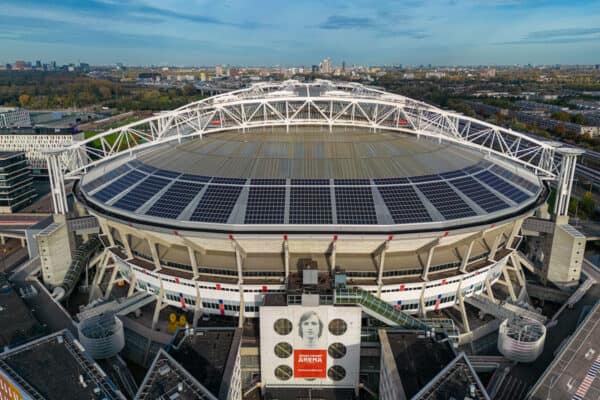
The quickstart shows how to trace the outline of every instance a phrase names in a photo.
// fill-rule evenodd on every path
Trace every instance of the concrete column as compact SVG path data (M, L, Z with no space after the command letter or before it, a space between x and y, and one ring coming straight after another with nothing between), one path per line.
M122 233L124 232L120 230L119 231L119 235L121 238L125 247L126 255L127 253L128 258L133 258L133 254L130 246L129 239L129 234Z
M465 274L468 263L469 258L470 259L473 247L475 240L472 240L467 247L466 253L464 255L461 261L460 272Z
M22 248L26 248L27 246L25 238L21 238L20 241L21 242L21 246Z
M104 299L108 299L112 291L118 270L118 268L117 264L114 264L110 279L108 283L107 289L105 295L104 294Z
M102 233L107 236L110 246L114 246L115 242L109 227L104 220L99 219L98 221L101 229Z
M5 245L6 241L5 237L4 235L0 235L0 244Z
M335 270L336 264L336 257L337 237L335 237L331 244L331 254L330 259L331 269L332 275Z
M233 242L233 246L235 251L236 260L236 264L238 273L238 284L242 285L243 279L243 272L242 265L243 263L241 254L238 246L234 243Z
M471 332L466 309L464 303L464 297L463 297L461 288L462 284L462 280L461 280L458 287L456 296L458 301L458 307L461 314L461 317L466 334L467 333Z
M513 249L513 242L515 238L518 234L522 226L523 221L522 219L514 222L511 232L507 241L507 246L509 249Z
M202 315L203 314L202 301L201 294L200 296L199 282L195 282L196 296L195 300L196 302L194 309L193 322L192 328L193 327L197 327L197 324L199 319Z
M160 260L157 249L157 244L148 239L146 239L148 243L151 253L152 258L155 266L155 271L159 271L162 267L161 266Z
M162 280L160 280L160 287L154 311L152 322L152 330L156 330L156 325L158 321L163 302L164 292L164 290Z
M136 272L132 272L132 276L130 279L129 285L130 285L128 290L127 297L131 297L134 294L137 281L137 274Z
M285 282L287 283L289 278L290 270L289 246L287 238L285 235L283 244L284 256L284 266Z
M187 246L189 256L191 265L192 267L193 279L195 279L199 276L198 269L197 260L195 254L195 252L193 248L189 246Z
M426 284L423 284L420 297L420 309L419 311L422 318L425 318L426 316L426 309L424 297L425 292Z
M423 275L422 273L422 278L424 281L428 281L428 275L432 260L434 252L435 247L431 247L428 251L428 254L426 262L424 266Z
M495 256L497 252L500 243L501 237L502 239L503 234L501 231L495 238L489 253L488 258L489 261L495 261Z
M386 240L382 245L380 248L379 260L378 271L378 276L377 283L378 287L377 292L377 297L381 299L381 293L383 282L383 275L385 264L385 257L387 250L389 247L389 240Z
M503 278L506 284L511 300L516 301L517 298L515 294L514 290L506 265L504 265L502 273L503 273Z
M495 297L494 297L489 278L486 278L485 281L486 292L489 298L493 301L495 301Z
M241 283L238 285L240 297L239 316L238 323L238 327L243 327L244 322L245 308L244 295L243 286Z

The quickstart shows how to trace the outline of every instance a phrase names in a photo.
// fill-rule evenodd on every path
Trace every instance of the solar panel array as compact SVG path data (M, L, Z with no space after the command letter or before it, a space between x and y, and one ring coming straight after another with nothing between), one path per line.
M172 181L166 179L150 176L114 203L114 206L129 211L135 211Z
M188 220L211 223L224 223L228 222L245 185L249 185L246 203L241 205L245 211L234 217L236 223L257 224L329 224L376 225L379 219L385 220L386 215L378 216L372 191L378 190L383 200L380 212L387 213L396 224L420 223L434 221L436 214L419 195L419 190L446 220L470 217L478 214L470 205L474 203L488 213L509 208L511 204L497 196L498 192L519 204L532 197L517 186L521 186L533 194L539 190L536 185L503 168L485 161L460 170L425 176L371 179L312 179L254 178L250 179L200 176L159 169L134 160L84 185L83 189L88 192L103 187L91 196L104 203L125 192L112 206L129 211L136 211L153 197L158 197L145 212L146 215L169 219L177 219L187 207L195 207ZM289 201L289 215L286 221L286 201ZM155 196L169 184L168 188L161 196Z
M324 187L304 187L292 186L290 192L290 200L289 223L292 224L332 224L333 220L331 202L330 188L328 186Z
M135 184L145 177L145 175L137 170L133 170L109 184L94 194L93 197L99 201L106 202L121 193L128 189Z
M473 178L471 177L462 177L464 178L455 179L451 181L453 185L470 198L475 203L487 212L492 212L507 208L509 207L509 205Z
M152 207L145 213L148 215L165 218L176 219L181 213L201 190L204 186L203 184L177 181L152 205Z
M531 182L497 165L491 167L491 171L500 176L516 184L521 188L523 188L531 193L536 193L538 189L538 186Z
M281 186L277 187L269 186L260 186L256 187L251 187L249 191L249 195L246 207L245 223L250 224L283 224L285 215L285 202L286 188Z
M125 164L120 166L115 169L110 171L107 173L102 175L86 184L82 187L84 190L89 192L95 189L117 177L130 169L128 165Z
M412 186L379 186L378 189L395 223L398 224L427 222L432 221L432 219L422 202Z
M452 219L469 217L476 215L475 211L445 182L440 181L438 182L421 184L417 185L418 189L424 194L445 219Z
M350 224L363 225L377 224L377 217L370 187L351 187L335 186L335 196L337 216L337 224Z
M530 196L525 193L503 179L490 172L486 170L475 175L476 178L517 203L521 203L528 199Z
M226 223L235 205L243 187L241 186L210 185L200 200L190 219L192 221L196 221L214 223Z

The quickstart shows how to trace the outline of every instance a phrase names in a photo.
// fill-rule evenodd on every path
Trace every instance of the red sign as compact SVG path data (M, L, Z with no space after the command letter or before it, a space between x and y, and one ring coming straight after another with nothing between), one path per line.
M327 354L326 350L294 350L294 378L326 378L326 372Z

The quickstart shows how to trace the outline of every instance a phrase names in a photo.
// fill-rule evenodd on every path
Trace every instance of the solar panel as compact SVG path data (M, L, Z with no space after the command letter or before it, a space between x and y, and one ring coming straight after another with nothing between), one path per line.
M240 178L230 178L218 177L214 177L211 182L211 183L230 184L243 185L246 183L246 179Z
M330 194L330 187L307 187L291 186L290 199L289 224L329 224L333 223Z
M330 183L329 179L291 179L291 185L310 186L322 186L329 185Z
M528 199L530 195L528 195L503 179L488 171L483 171L475 176L476 178L517 203L521 203Z
M172 181L166 179L150 176L113 204L115 207L129 211L135 211Z
M408 178L402 177L398 177L400 178L387 178L375 179L373 180L375 184L380 185L404 184L410 183L409 182Z
M419 184L418 188L436 208L442 215L446 219L451 219L462 218L477 215L471 208L446 182L438 181L438 182Z
M456 170L458 171L451 171L440 174L440 176L446 179L450 179L461 176L465 176L466 174L465 172L461 170Z
M510 207L506 202L499 198L493 193L487 189L472 177L463 177L452 181L452 184L473 201L487 212L493 212Z
M368 179L334 179L334 184L337 185L349 185L356 186L360 185L362 186L366 186L370 185L370 180Z
M480 161L480 163L473 165L469 167L464 168L463 171L468 174L473 174L484 169L484 167L482 163Z
M405 186L379 186L378 189L393 219L396 224L427 222L432 220L424 205L412 186L407 185Z
M538 185L535 184L508 170L497 165L494 165L491 169L491 171L500 176L505 178L509 181L515 184L521 188L523 188L531 193L536 193L538 189Z
M439 175L435 174L436 175L428 175L411 177L408 179L412 182L423 182L436 181L441 179Z
M146 175L134 169L118 179L97 192L93 196L94 198L99 200L105 202L111 199L117 195L117 194L121 193L132 186L137 183L146 176Z
M209 182L211 179L211 177L205 176L187 174L183 174L179 179L180 180L184 180L198 182Z
M192 221L196 221L216 223L226 223L235 205L243 187L239 186L210 185L205 192L190 219Z
M146 213L148 215L173 219L177 218L180 214L196 196L204 186L203 184L187 182L176 181L152 206Z
M143 165L143 163L136 159L135 159L128 162L128 165L133 168L136 168Z
M273 179L253 178L255 179L251 179L251 184L254 185L264 185L268 186L269 185L278 186L282 186L286 185L286 179Z
M335 194L337 217L337 223L342 224L377 224L377 218L372 195L371 187L335 187Z
M158 169L154 174L154 175L159 176L170 178L176 178L180 176L182 174L177 172L165 170Z
M102 175L95 179L82 186L82 189L89 192L108 182L127 171L131 168L125 164L114 169L103 175Z
M258 187L251 187L249 193L248 201L246 207L245 223L250 224L283 224L285 213L285 196L286 188L281 186L277 187L271 187L262 186Z

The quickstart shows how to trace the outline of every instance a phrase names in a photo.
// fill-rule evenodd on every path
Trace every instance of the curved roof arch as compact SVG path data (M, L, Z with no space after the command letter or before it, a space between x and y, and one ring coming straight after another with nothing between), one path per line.
M543 179L555 179L559 174L560 158L556 153L557 143L539 140L530 136L402 96L357 83L317 80L309 83L289 81L256 83L249 87L200 100L170 111L163 112L148 118L106 131L65 148L53 149L53 153L60 153L58 161L67 178L78 178L89 169L102 162L119 156L163 143L230 130L244 130L256 127L280 126L284 127L318 125L331 128L351 126L408 133L456 143L503 157L535 173ZM95 148L91 146L92 142L99 143Z

